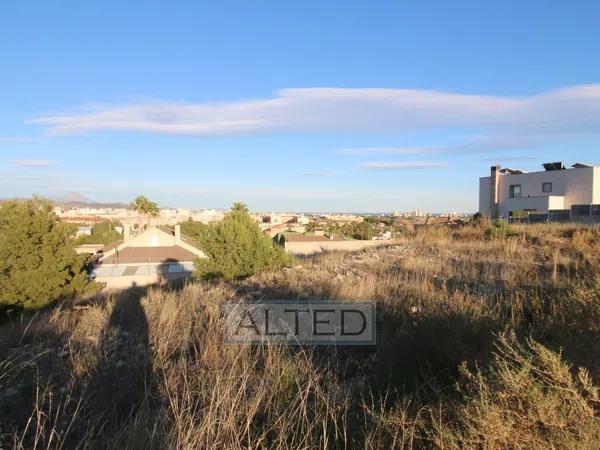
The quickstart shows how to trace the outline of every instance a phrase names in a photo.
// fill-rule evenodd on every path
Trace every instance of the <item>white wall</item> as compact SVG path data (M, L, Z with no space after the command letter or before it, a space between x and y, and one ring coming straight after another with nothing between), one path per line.
M549 197L545 196L538 196L534 197L507 198L500 204L499 213L501 217L508 217L509 211L533 210L545 212L549 209Z
M346 241L325 241L303 242L285 242L285 249L289 254L298 255L308 255L320 253L327 251L355 251L367 248L372 248L384 245L388 245L395 241L375 240L350 240Z
M556 210L567 209L569 209L564 206L565 201L565 197L563 196L549 196L548 199L548 204L547 209L550 210Z
M600 204L600 167L594 167L593 170L593 204Z
M175 236L167 233L157 228L151 227L151 228L132 238L127 242L127 247L149 247L153 246L164 247L170 247L175 246Z
M491 195L491 177L490 176L486 177L481 177L479 180L479 213L486 215L490 215L491 211L490 199Z

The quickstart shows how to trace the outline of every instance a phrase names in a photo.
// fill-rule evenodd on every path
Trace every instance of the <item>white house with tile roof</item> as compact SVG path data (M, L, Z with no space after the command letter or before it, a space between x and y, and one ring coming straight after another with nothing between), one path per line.
M165 280L180 279L186 278L194 271L194 261L199 258L206 258L205 254L195 246L192 240L182 235L180 225L175 225L174 230L167 227L151 226L136 236L131 236L131 230L129 226L125 226L124 233L124 241L107 251L100 257L94 270L95 280L105 284L107 288L125 288L134 285L140 286L158 283Z

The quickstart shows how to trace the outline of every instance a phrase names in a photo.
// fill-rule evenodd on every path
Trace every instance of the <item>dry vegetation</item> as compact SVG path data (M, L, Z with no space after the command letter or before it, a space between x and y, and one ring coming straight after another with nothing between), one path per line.
M600 231L570 226L536 226L517 228L517 235L486 239L485 224L452 230L430 229L406 238L389 247L352 254L331 254L300 261L294 268L260 274L241 282L213 285L194 282L180 288L137 289L66 304L57 309L8 321L0 327L0 447L33 448L418 448L600 448L600 434L598 385L600 378ZM378 344L373 349L224 345L219 305L226 300L247 298L301 298L373 300L378 304Z

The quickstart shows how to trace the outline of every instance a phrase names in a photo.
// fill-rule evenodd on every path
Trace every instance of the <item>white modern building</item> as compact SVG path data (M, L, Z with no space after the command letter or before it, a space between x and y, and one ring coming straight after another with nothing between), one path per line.
M573 164L571 168L567 168L560 162L542 164L545 170L541 171L528 173L522 170L508 169L503 169L499 166L492 166L490 176L481 177L479 181L479 213L489 216L507 218L511 211L537 211L546 213L550 210L564 210L569 209L574 205L581 205L600 204L600 168L580 163Z

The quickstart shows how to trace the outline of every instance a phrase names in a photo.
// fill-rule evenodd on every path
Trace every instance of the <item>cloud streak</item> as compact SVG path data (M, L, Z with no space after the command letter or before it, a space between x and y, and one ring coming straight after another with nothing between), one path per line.
M413 170L428 169L433 169L446 167L446 163L434 161L424 161L422 162L370 162L364 163L358 166L359 168L364 170L379 171Z
M68 134L113 131L146 132L206 136L239 134L260 132L267 133L290 132L371 133L391 132L398 133L451 128L481 130L484 135L545 136L549 134L600 133L600 83L565 88L527 97L476 95L427 90L371 88L360 89L334 88L302 88L281 90L272 98L215 103L184 103L158 102L113 106L109 105L35 118L29 122L46 126L46 134ZM426 149L410 148L396 148L397 153L416 154Z
M341 155L355 156L368 155L426 155L446 152L448 148L440 147L370 147L366 148L360 148L340 149L335 151L336 154Z
M14 159L13 164L18 166L34 168L42 168L49 167L55 164L55 162L50 160L38 159L20 159L15 161Z
M36 140L35 139L28 137L0 137L0 143L7 143L28 142L33 142Z
M331 176L335 173L331 172L304 172L300 173L301 178L302 177L326 177Z
M334 153L339 155L352 156L391 155L426 155L445 154L450 155L512 150L531 150L542 146L543 142L543 136L537 135L508 135L471 138L459 144L440 146L389 147L375 147L342 149L338 149Z

